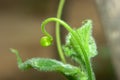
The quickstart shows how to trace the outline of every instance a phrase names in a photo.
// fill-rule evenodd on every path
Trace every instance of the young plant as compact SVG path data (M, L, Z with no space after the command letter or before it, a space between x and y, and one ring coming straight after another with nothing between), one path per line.
M11 52L16 54L18 65L18 67L22 70L26 70L32 68L33 68L39 71L54 71L58 72L62 74L69 80L95 80L94 72L93 72L91 64L91 58L97 55L96 43L95 42L92 36L92 21L88 19L83 21L82 24L82 26L76 29L72 29L72 27L67 24L67 23L62 20L61 21L61 17L63 6L65 1L64 0L60 0L60 2L58 10L57 17L55 18L48 18L42 22L41 27L41 29L44 35L40 40L40 44L43 46L49 46L51 45L53 41L53 37L46 31L45 26L50 22L56 22L56 36L57 44L59 55L61 59L61 61L56 60L47 58L33 58L28 60L24 62L22 62L22 60L20 56L19 57L19 52L15 49L11 49ZM63 46L61 45L60 36L60 25L65 28L68 32L68 35L66 37L66 42ZM78 64L77 66L69 64L66 61L64 55L68 57L69 57L73 60ZM63 53L64 51L64 54Z

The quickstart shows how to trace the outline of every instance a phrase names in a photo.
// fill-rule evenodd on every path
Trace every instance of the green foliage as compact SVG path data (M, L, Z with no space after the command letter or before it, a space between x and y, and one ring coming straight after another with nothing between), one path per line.
M83 25L81 27L77 29L73 29L73 31L69 32L66 38L66 43L63 47L63 48L65 55L70 56L68 57L72 57L72 59L78 63L81 67L84 72L88 73L89 80L90 78L91 80L94 79L93 75L94 75L92 70L90 62L90 58L95 57L93 56L97 55L96 45L94 40L92 36L92 21L90 20L85 20L84 22L83 20Z
M19 57L19 52L15 49L10 49L12 53L14 53L15 54L17 58L18 66L21 70L25 70L33 68L39 71L54 71L58 72L62 74L69 80L95 80L95 79L91 64L91 58L97 55L97 51L96 44L92 36L92 21L88 19L82 22L82 26L76 29L72 29L67 23L60 19L61 17L62 9L64 4L64 0L61 0L59 6L57 16L57 18L49 18L43 21L41 25L41 29L44 35L40 40L40 42L41 46L45 46L43 47L50 46L52 43L53 39L51 35L46 31L45 26L50 22L56 22L56 38L57 46L60 58L61 58L61 61L53 60L55 59L43 58L35 58L29 59L24 62L22 62L22 60L20 56ZM65 46L64 44L62 48L61 46L60 37L60 28L59 30L60 24L69 32L67 36L66 37L66 41ZM71 65L66 63L66 61L64 55L64 54L69 57L77 63L80 64L77 66ZM63 51L62 50L63 47Z
M68 24L66 27L66 23L58 19L54 18L47 18L48 22L52 20L49 19L51 19L58 22L62 24L67 28L69 32L67 36L66 37L66 43L63 47L65 55L70 57L74 60L80 65L78 66L74 66L69 64L65 64L59 61L51 59L39 58L33 58L28 60L23 63L22 60L19 55L18 51L14 49L11 49L11 52L15 54L16 54L17 59L18 63L18 67L23 70L26 70L32 68L36 69L40 71L54 71L59 72L66 76L68 79L69 80L94 80L94 75L91 66L90 62L90 58L95 57L93 56L97 55L96 46L95 42L92 36L92 24L91 20L86 20L81 27L77 29L72 29ZM51 38L50 40L49 36L45 36L41 38L41 43L43 43L42 46L48 46L48 43L51 44Z
M86 51L87 53L87 57L90 58L95 56L96 54L97 56L97 50L95 42L92 36L92 22L91 20L87 20L85 21L84 21L82 26L81 27L77 29L73 29L74 33L74 34L70 32L68 34L66 37L66 43L63 47L64 52L66 56L70 56L71 57L75 60L82 59L80 60L85 61L84 59L84 55Z
M79 77L84 78L85 74L86 73L81 72L79 68L69 64L65 64L59 61L53 59L43 58L35 58L29 59L23 63L21 58L17 50L15 49L10 49L12 53L14 53L16 55L18 63L18 67L22 70L27 70L33 68L39 71L46 71L44 72L49 71L55 71L61 73L67 77L71 79L78 80L80 79L78 79Z

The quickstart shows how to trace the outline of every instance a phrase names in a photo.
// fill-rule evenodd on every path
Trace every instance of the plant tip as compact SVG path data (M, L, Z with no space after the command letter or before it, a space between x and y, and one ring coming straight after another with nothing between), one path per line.
M18 51L16 49L10 48L10 51L13 53L18 53Z
M47 36L43 36L40 40L40 45L44 47L50 46L52 43L53 38L52 40L51 38Z

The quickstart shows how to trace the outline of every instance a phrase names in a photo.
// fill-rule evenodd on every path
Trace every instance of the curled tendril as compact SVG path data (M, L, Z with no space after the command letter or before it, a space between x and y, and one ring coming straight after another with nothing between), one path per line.
M41 46L46 47L51 45L53 40L53 39L47 36L43 36L40 40L40 42Z
M46 47L51 45L53 40L52 36L47 32L45 28L46 24L53 21L58 23L59 24L60 24L68 30L68 32L73 32L72 28L66 23L60 19L58 18L49 18L45 20L44 20L41 25L41 29L42 31L45 36L40 39L40 43L42 47L43 46ZM63 53L62 50L60 42L59 34L57 33L59 33L59 29L57 29L56 32L57 32L56 35L57 44L59 55L63 63L66 63L66 61ZM58 27L57 25L56 27Z
M43 36L40 40L41 47L42 46L46 47L51 45L53 40L52 36L46 31L45 27L47 23L54 21L60 23L62 25L70 32L72 31L72 29L68 24L61 20L57 18L47 18L47 19L43 21L41 25L41 29L44 35L45 34L45 36Z

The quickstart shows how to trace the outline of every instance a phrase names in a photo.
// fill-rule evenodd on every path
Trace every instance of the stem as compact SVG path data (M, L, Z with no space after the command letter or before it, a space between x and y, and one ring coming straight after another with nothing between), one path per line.
M56 22L60 23L60 24L64 26L62 27L64 27L70 32L74 31L72 29L68 24L61 20L57 18L47 18L47 19L43 21L41 25L41 29L44 34L49 37L51 37L51 35L47 32L45 28L46 24L48 24L48 23L53 21Z
M90 61L87 56L87 54L85 50L83 50L84 52L85 63L88 76L89 80L94 80L94 78L92 68L90 62Z
M58 52L60 57L62 61L62 62L66 63L66 61L63 53L61 44L60 31L60 25L57 21L56 26L56 40ZM65 1L66 0L60 0L60 1L57 13L57 18L60 19L61 19L62 11Z

